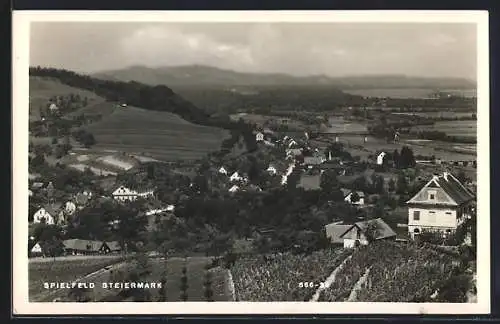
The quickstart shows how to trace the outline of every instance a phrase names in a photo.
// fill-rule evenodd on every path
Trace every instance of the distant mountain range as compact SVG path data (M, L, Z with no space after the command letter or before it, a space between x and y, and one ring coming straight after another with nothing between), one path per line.
M166 85L170 87L187 86L206 86L225 87L258 86L328 86L343 90L366 89L391 89L417 88L438 90L457 89L475 89L477 85L474 81L462 78L439 78L417 77L402 75L367 75L336 77L331 77L324 75L318 75L299 77L286 74L270 74L244 73L207 66L199 65L152 68L144 66L134 66L117 70L104 71L93 74L95 78L118 81L135 81L152 85Z

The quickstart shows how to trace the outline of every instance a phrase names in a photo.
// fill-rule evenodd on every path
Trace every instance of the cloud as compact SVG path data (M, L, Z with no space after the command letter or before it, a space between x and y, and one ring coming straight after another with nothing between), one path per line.
M473 24L422 24L410 23L406 24L330 23L122 23L37 23L32 27L31 50L31 65L48 65L86 72L125 67L131 65L164 66L196 64L202 64L248 72L278 72L302 75L315 74L340 75L382 73L387 74L398 73L428 76L453 76L474 78L476 73L476 31Z

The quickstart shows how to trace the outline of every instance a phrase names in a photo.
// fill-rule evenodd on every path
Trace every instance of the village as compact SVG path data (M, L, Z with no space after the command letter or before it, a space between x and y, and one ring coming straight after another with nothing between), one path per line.
M187 194L200 195L200 177L211 188L205 191L207 195L216 189L224 200L242 193L258 195L267 192L274 192L280 188L294 186L305 192L319 190L335 195L335 188L343 201L362 213L349 220L340 216L331 223L323 224L323 231L332 244L340 244L347 248L369 243L367 237L372 235L374 240L391 239L406 241L437 236L443 243L453 235L461 225L475 213L474 181L466 176L456 165L447 166L441 161L416 161L410 148L403 146L400 152L380 152L371 159L361 161L352 156L336 136L326 148L317 147L306 131L302 136L281 134L266 127L258 127L252 132L260 160L249 167L238 158L212 158L204 169L183 190ZM89 182L70 195L60 192L49 178L47 182L30 180L29 199L39 203L35 205L30 203L30 225L29 256L77 255L100 255L110 253L123 253L134 251L126 246L137 243L128 241L124 237L111 240L91 239L96 233L80 232L82 237L67 237L67 228L83 226L78 218L80 212L95 205L97 201L118 204L127 208L131 203L139 206L134 210L147 219L146 230L150 231L159 220L176 216L176 204L160 199L157 190L157 184L163 180L154 178L145 185L129 181L130 186L116 180L114 187L109 185L109 176L94 176L107 179L109 192L100 188L96 191L91 189L100 179ZM57 245L36 229L40 224L54 226L60 229ZM106 216L108 226L113 229L120 226L120 215L111 220ZM233 248L247 244L250 238L235 237ZM473 233L468 231L464 238L470 245ZM257 227L257 233L273 233ZM373 227L381 229L370 234L366 232ZM169 196L163 189L162 197ZM398 140L396 133L394 141Z

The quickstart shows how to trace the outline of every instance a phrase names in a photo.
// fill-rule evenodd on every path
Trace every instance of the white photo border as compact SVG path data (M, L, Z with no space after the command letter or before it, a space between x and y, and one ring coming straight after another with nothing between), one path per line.
M491 293L490 276L490 218L489 91L489 28L487 11L233 11L44 11L24 11L13 11L13 165L13 252L13 314L18 315L62 315L107 314L111 315L160 314L202 314L206 315L237 314L430 314L489 314ZM281 302L175 302L161 303L157 302L139 303L130 302L118 303L30 303L28 297L28 259L27 255L28 221L25 216L28 212L28 114L30 23L35 21L94 22L253 22L284 22L307 23L313 22L404 23L472 23L477 25L477 123L482 126L477 128L477 212L478 216L477 251L477 303L377 303Z

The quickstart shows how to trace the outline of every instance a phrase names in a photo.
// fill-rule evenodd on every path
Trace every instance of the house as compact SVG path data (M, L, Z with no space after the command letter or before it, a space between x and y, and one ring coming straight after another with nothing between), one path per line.
M413 239L419 234L425 231L437 231L442 232L447 235L455 231L460 224L472 215L475 209L475 195L468 189L455 177L451 173L445 172L441 175L434 175L423 187L416 195L406 202L408 209L408 230L409 236Z
M53 205L49 205L41 208L37 211L35 213L33 216L33 223L43 223L51 225L55 224L55 218L58 214L60 206L61 205L54 204Z
M49 106L50 111L57 111L59 109L55 103L51 103Z
M239 181L243 180L243 177L240 176L238 172L234 172L230 177L230 181Z
M34 182L31 187L31 189L36 190L42 189L44 186L45 185L41 182Z
M343 244L344 248L353 248L359 245L368 245L371 240L394 239L396 238L396 233L380 218L370 220L357 222L352 225L339 237L343 239Z
M341 190L344 196L344 201L348 202L355 205L364 205L365 201L365 196L363 192L361 191L357 191L342 188ZM359 198L356 202L352 202L352 199L353 195L356 191L357 194L357 195Z
M152 189L133 190L128 188L124 186L121 186L115 190L112 194L113 198L118 201L122 202L129 201L133 201L139 198L146 198L150 197L154 195L154 190Z
M386 156L386 153L384 152L382 152L377 155L377 165L383 165L385 156Z
M239 191L240 188L236 185L233 185L229 190L229 192L233 193Z
M264 134L261 132L257 132L256 135L256 140L257 142L264 141Z
M294 140L293 139L288 143L288 147L291 148L298 146L298 143Z
M271 175L275 175L277 172L276 168L274 166L270 165L269 166L266 171Z
M305 155L303 164L309 167L317 166L318 165L322 164L326 160L324 157L316 155L317 156L306 156Z
M30 246L29 255L33 257L34 256L39 256L43 255L43 250L41 244L38 242L31 247Z
M85 254L83 255L96 254L102 254L111 252L108 246L105 242L100 241L77 239L69 239L64 241L63 240L64 251L69 254L78 255Z
M228 175L226 174L228 173L226 169L222 166L218 171L220 174Z
M332 244L338 244L343 245L344 243L344 239L340 236L349 230L350 229L352 225L348 225L336 223L333 223L325 225L325 231L326 237L330 240Z

